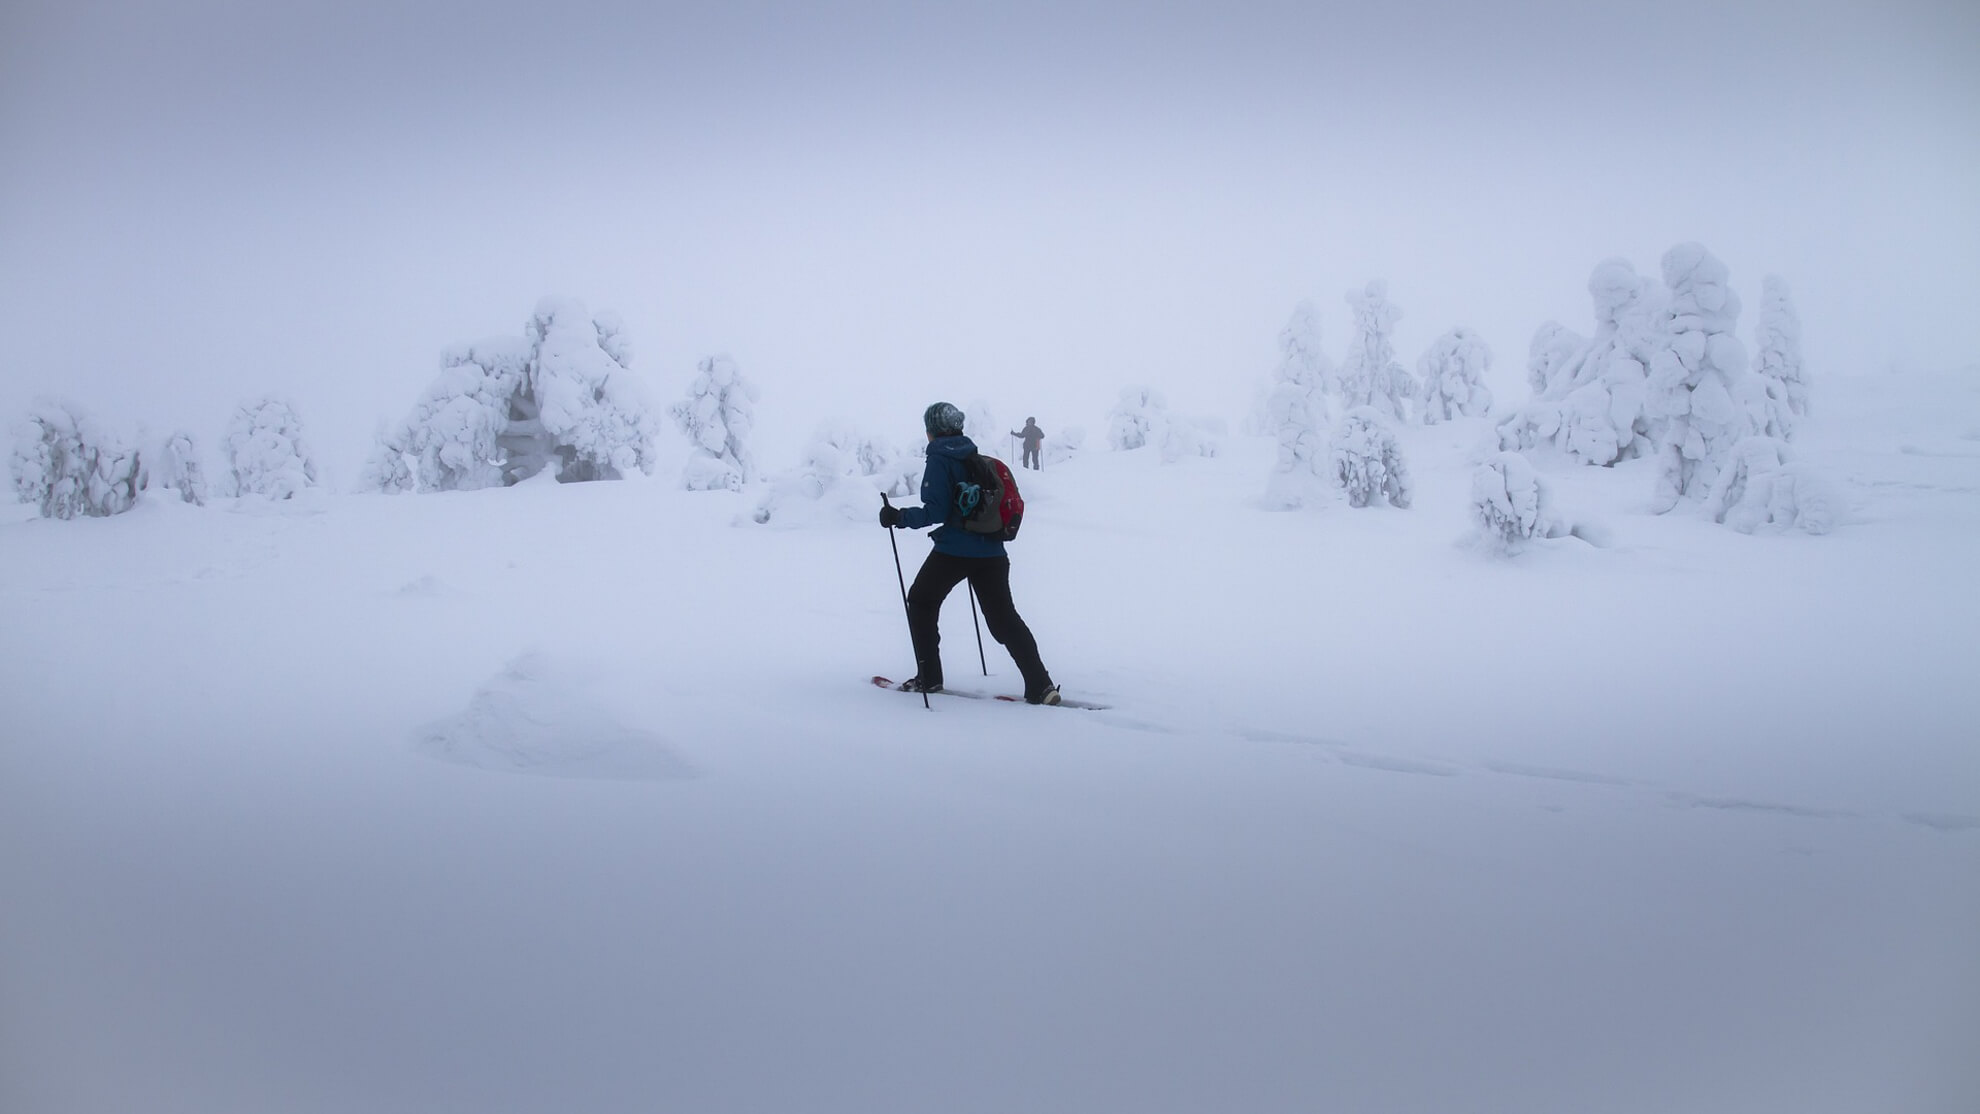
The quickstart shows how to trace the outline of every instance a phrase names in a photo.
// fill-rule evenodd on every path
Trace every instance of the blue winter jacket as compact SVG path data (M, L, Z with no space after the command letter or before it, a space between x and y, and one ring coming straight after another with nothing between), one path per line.
M936 551L962 557L1001 557L1006 555L1003 540L994 536L970 532L961 523L962 516L955 504L956 485L967 476L963 461L978 451L973 442L964 435L937 437L929 443L921 488L922 506L901 507L901 525L917 529L936 524L930 538Z

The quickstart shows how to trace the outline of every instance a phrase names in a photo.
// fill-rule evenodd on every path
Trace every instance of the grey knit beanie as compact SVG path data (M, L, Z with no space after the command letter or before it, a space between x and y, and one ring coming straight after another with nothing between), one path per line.
M924 413L924 425L927 433L932 436L948 436L962 433L965 425L965 416L958 408L948 402L938 402L929 406Z

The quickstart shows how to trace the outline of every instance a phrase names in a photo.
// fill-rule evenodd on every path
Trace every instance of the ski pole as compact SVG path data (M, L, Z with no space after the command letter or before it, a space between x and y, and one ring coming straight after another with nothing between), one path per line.
M987 678L987 661L984 652L981 627L977 620L977 606L973 583L969 587L969 595L972 613L972 621L975 628L977 642L979 650L979 659L983 674Z
M911 642L913 633L911 614L904 577L893 529L889 527L888 534L893 551L905 614L908 619ZM927 692L923 690L924 707L933 710ZM882 491L881 496L884 506L891 506L886 493ZM919 663L917 659L917 677L919 674Z

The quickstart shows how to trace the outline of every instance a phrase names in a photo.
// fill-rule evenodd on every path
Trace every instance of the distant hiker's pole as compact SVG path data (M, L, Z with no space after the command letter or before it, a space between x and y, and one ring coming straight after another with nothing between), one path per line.
M969 596L971 605L973 626L976 630L976 637L979 650L979 657L983 675L987 678L987 660L984 655L981 626L977 621L977 607L973 583L969 588Z
M898 552L898 546L894 536L894 529L887 530L897 569L897 579L900 583L901 595L903 600L904 612L908 617L911 640L912 640L912 622L904 576ZM927 692L923 690L924 707L932 710ZM881 492L883 506L890 506L886 492ZM919 665L917 661L917 677L919 674Z

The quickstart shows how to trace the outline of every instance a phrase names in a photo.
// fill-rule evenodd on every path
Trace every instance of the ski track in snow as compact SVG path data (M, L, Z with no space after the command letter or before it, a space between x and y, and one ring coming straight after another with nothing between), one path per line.
M1905 813L1902 818L1909 823L1945 832L1959 832L1980 831L1980 816L1957 814L1927 813Z
M1433 761L1354 750L1341 740L1269 729L1235 727L1228 734L1250 742L1277 743L1324 748L1341 765L1360 770L1448 778L1473 773L1564 783L1593 789L1634 790L1657 796L1673 806L1711 811L1818 820L1875 819L1874 815L1852 810L1730 796L1714 796L1661 788L1644 782L1592 772L1489 759L1472 764ZM1944 832L1980 831L1980 817L1963 814L1906 812L1893 816L1907 823ZM1561 805L1542 806L1558 812Z

